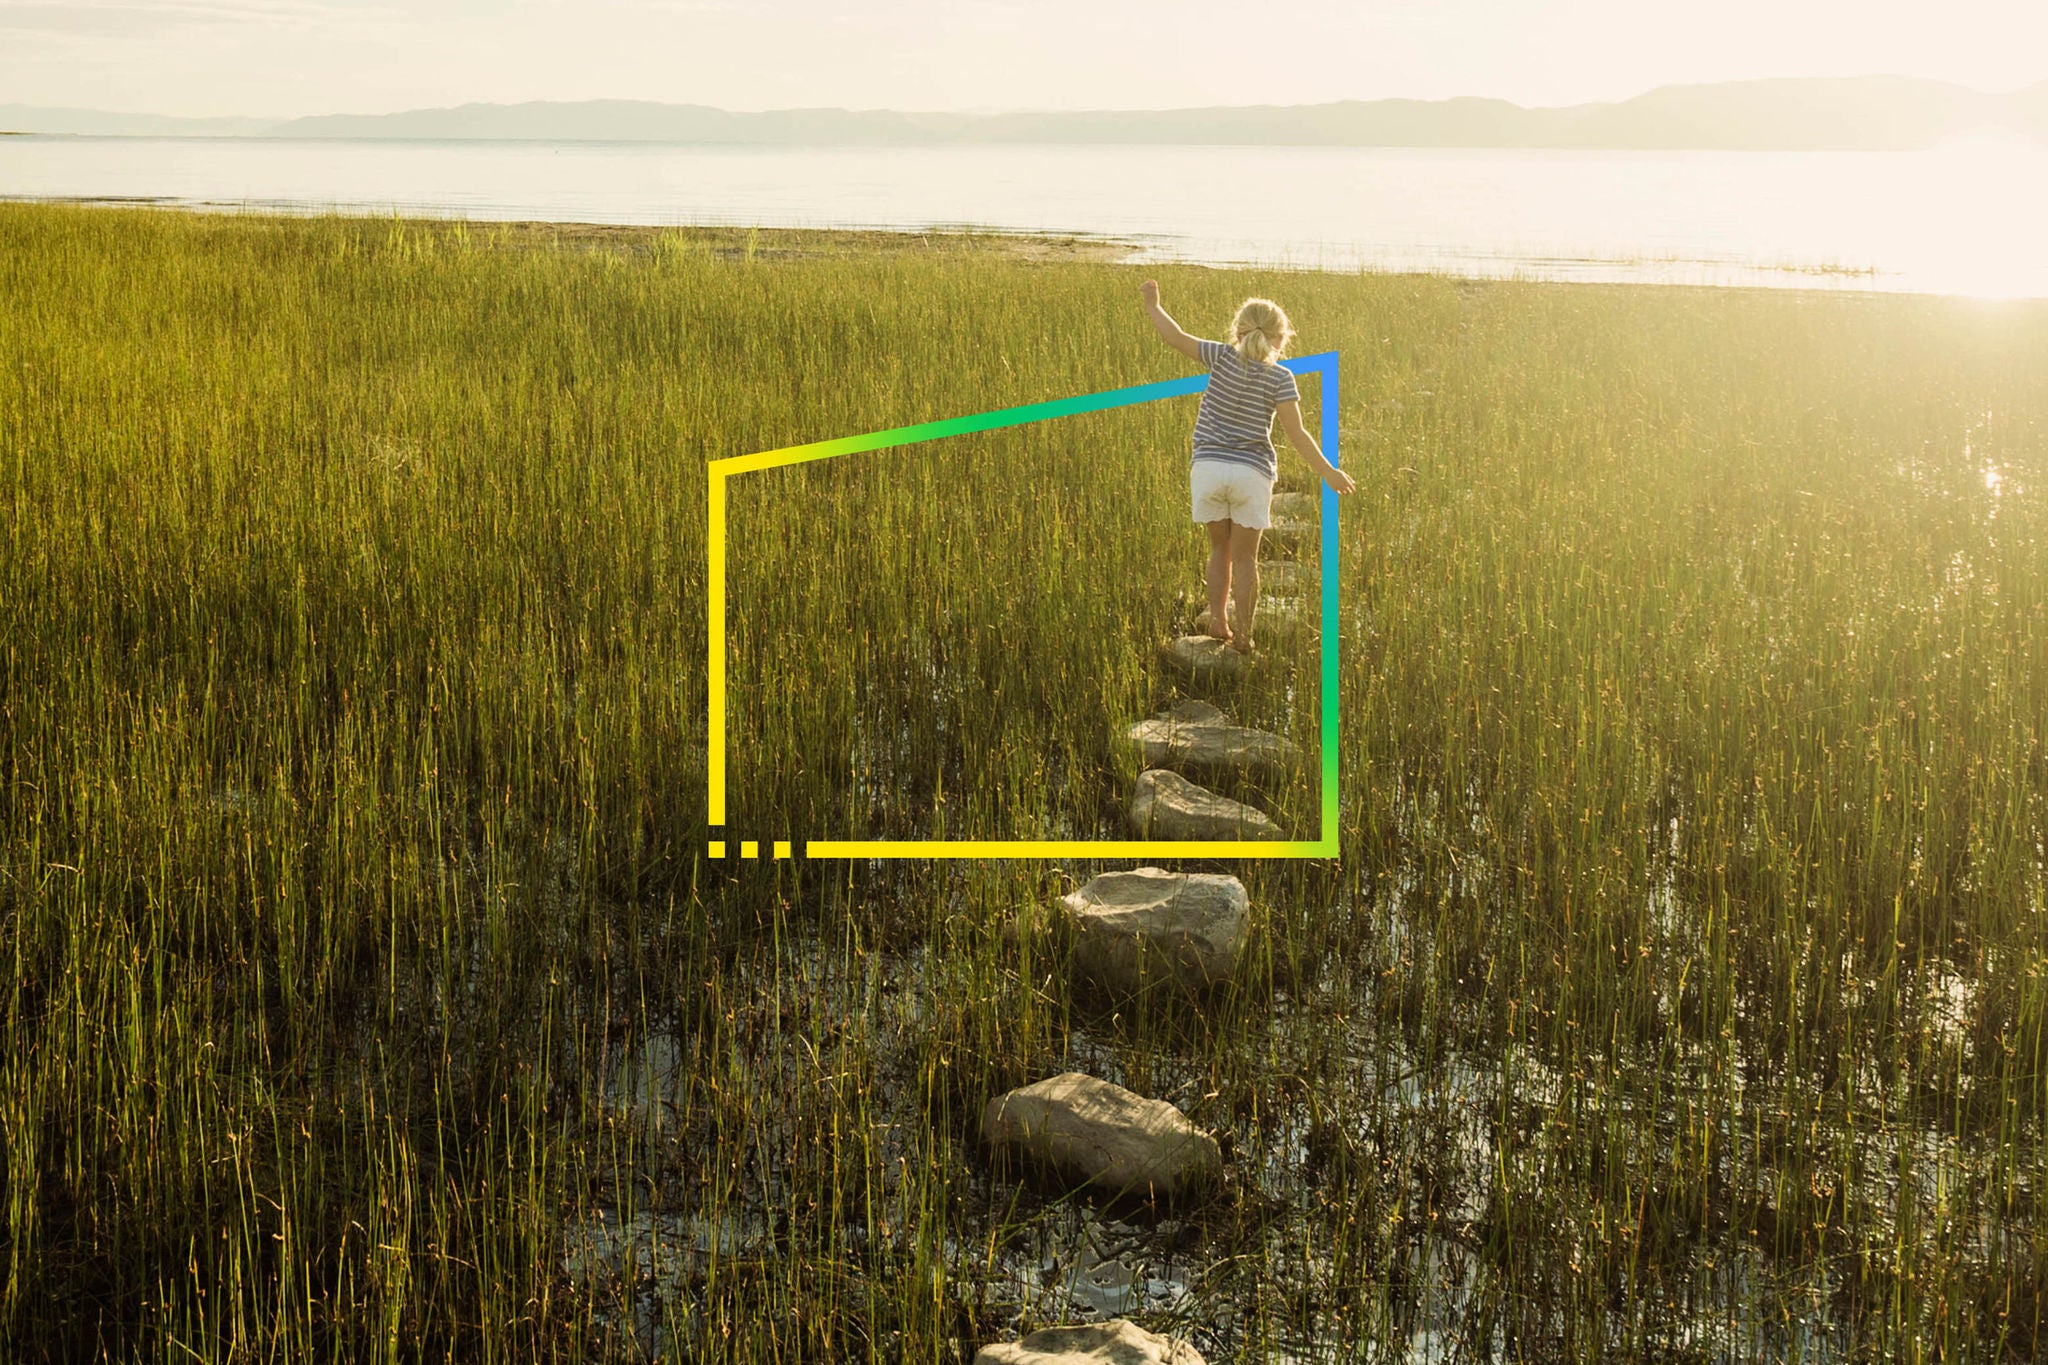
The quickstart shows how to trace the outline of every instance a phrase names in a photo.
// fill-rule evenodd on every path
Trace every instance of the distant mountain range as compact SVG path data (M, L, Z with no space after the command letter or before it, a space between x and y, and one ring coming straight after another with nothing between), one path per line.
M1346 101L1319 105L982 114L813 109L736 113L705 106L619 100L478 104L377 115L330 115L281 120L226 118L195 119L0 105L0 129L44 133L348 139L606 141L757 145L1215 144L1446 147L1697 149L1916 149L1976 130L2008 130L2048 141L2048 82L2007 95L1901 76L1843 79L1789 79L1665 87L1623 102L1536 109L1492 99Z
M0 131L111 136L259 136L280 125L281 120L261 118L194 118L110 112L70 108L49 108L0 103Z

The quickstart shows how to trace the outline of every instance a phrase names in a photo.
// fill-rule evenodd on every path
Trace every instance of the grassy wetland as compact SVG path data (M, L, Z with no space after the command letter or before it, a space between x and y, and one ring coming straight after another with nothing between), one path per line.
M2048 310L1925 299L1163 269L1166 303L1192 332L1215 334L1245 294L1279 298L1311 351L1343 352L1342 455L1361 487L1342 507L1342 860L1242 866L1257 923L1250 969L1212 998L1101 999L1070 983L1040 912L1090 866L711 862L704 858L704 460L1182 374L1138 313L1135 271L1042 243L731 232L576 232L0 205L0 922L6 927L0 1115L7 1237L0 1334L19 1360L957 1360L1024 1327L1108 1312L1189 1336L1210 1359L2033 1360L2048 1352L2048 937L2043 930L2048 784ZM1201 540L1182 512L1188 400L754 476L734 484L732 838L1089 835L1113 829L1133 763L1111 736L1168 695L1150 652L1198 584ZM989 1168L974 1127L988 1096L1069 1068L1171 1100L1225 1141L1229 1183L1205 1203L1132 1214L1011 1182ZM1313 672L1279 642L1232 710L1314 745Z

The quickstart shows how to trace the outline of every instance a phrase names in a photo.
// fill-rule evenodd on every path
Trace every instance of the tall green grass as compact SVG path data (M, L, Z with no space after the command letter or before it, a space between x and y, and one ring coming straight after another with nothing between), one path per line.
M0 1329L25 1359L500 1359L629 1357L653 1338L686 1359L951 1359L1052 1309L1004 1288L1032 1238L1059 1238L1067 1204L990 1178L973 1127L988 1095L1072 1065L1175 1099L1231 1140L1230 1190L1141 1233L1188 1294L1152 1315L1222 1359L1400 1353L1424 1330L1473 1353L1542 1358L2012 1358L2046 1351L2043 893L2048 318L2037 305L1166 269L1175 314L1209 333L1251 292L1282 299L1313 348L1345 355L1344 712L1342 864L1246 868L1260 929L1244 979L1211 1001L1105 1001L1068 985L1058 935L1015 924L1090 868L720 864L703 860L704 460L1177 374L1134 307L1136 272L937 237L929 249L777 251L776 239L678 233L583 237L391 221L288 221L0 205L0 903L8 954L0 1092L8 1256ZM734 484L734 837L1092 834L1115 827L1130 762L1111 735L1167 693L1146 648L1173 627L1202 550L1182 508L1187 403L757 475ZM1313 738L1313 674L1280 650L1238 713ZM672 1243L636 1267L619 1225Z

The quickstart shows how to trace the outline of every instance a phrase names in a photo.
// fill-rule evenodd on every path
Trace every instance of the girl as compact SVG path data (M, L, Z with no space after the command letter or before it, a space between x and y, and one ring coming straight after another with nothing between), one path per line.
M1208 367L1210 374L1193 432L1191 474L1193 519L1207 525L1210 548L1206 576L1210 633L1244 654L1251 654L1258 587L1257 555L1262 531L1270 525L1270 502L1278 468L1270 430L1276 414L1291 444L1339 495L1353 491L1353 479L1330 463L1302 424L1294 375L1276 363L1294 334L1284 313L1271 301L1254 297L1241 304L1231 325L1232 345L1196 338L1184 332L1160 305L1157 281L1147 279L1139 288L1149 317L1163 339L1178 351Z

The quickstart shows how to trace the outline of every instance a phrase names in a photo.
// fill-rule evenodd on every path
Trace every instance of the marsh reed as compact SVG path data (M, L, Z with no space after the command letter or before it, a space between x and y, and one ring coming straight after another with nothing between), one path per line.
M1343 860L1246 867L1261 929L1251 971L1214 1000L1099 1000L1067 983L1057 934L1011 927L1087 867L711 863L703 860L703 460L1165 377L1178 369L1139 324L1132 271L950 236L864 249L814 238L673 231L610 235L363 219L286 220L0 204L0 917L7 945L0 1106L8 1240L0 1332L22 1360L442 1359L945 1360L1050 1315L1086 1209L989 1178L972 1127L990 1093L1074 1065L1172 1099L1229 1139L1232 1186L1215 1204L1133 1226L1161 1290L1133 1309L1223 1360L1448 1354L1536 1359L2032 1359L2048 1350L2043 897L2048 315L2036 304L1166 269L1177 313L1210 331L1246 293L1282 298L1313 348L1345 354L1344 460L1361 478L1343 520ZM735 836L1096 833L1114 823L1129 765L1109 736L1164 695L1142 647L1169 628L1200 551L1180 508L1188 405L1163 405L763 476L735 502ZM1283 657L1238 708L1313 740L1300 671Z

